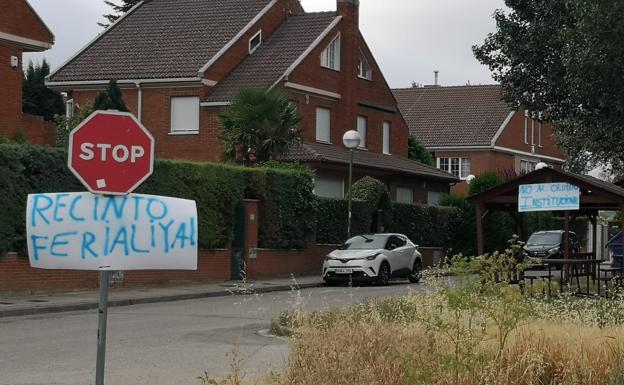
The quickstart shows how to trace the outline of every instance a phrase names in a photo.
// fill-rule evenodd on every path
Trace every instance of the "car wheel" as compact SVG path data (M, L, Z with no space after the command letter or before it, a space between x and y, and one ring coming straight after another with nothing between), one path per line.
M413 268L408 278L411 283L419 283L421 278L422 268L422 263L419 259L415 260Z
M385 262L381 264L379 272L377 278L377 284L380 286L386 286L388 285L391 273L389 263Z
M324 283L325 286L329 287L333 287L338 285L338 282L333 280L325 280Z

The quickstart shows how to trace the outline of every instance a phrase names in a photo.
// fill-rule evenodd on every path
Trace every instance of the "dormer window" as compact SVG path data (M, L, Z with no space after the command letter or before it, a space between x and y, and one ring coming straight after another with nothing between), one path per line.
M338 71L340 70L340 63L341 59L340 54L340 33L329 45L321 54L321 66L327 68L332 69Z
M363 54L360 54L358 61L358 77L362 79L371 80L372 76L372 72L370 66L367 61Z
M262 41L262 32L260 29L249 41L249 53L251 54L261 45Z

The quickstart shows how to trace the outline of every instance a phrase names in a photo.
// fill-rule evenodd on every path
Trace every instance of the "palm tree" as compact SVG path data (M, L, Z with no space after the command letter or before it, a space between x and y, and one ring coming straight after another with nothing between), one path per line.
M245 89L240 91L235 95L232 105L220 114L218 118L222 129L221 140L225 145L225 149L222 155L222 159L246 165L251 165L277 159L281 155L285 153L291 145L301 140L301 136L298 126L301 120L298 114L296 106L285 92L278 90Z

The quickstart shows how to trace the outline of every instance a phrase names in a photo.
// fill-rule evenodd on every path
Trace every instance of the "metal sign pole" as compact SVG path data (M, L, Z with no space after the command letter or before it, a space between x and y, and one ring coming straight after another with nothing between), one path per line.
M104 385L105 365L106 341L107 320L108 302L108 296L110 276L110 271L100 271L100 289L99 310L98 327L97 350L96 373L96 378L95 385Z

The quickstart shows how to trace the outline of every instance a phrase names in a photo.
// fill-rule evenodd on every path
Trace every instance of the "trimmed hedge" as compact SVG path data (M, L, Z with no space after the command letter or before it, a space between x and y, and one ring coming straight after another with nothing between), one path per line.
M421 246L449 248L451 244L454 226L457 222L461 213L453 208L412 204L392 203L392 224L388 231L404 234L410 238L413 242Z
M393 203L386 216L391 219L385 231L405 234L414 242L422 246L450 248L452 244L452 237L457 224L461 222L461 212L453 208L444 207ZM346 240L348 209L348 201L344 199L335 199L319 198L318 222L316 234L318 243L325 244L341 244ZM353 234L364 234L374 232L371 228L373 221L368 203L361 201L354 201L352 210L353 216Z
M199 246L206 249L224 247L233 237L233 221L235 208L245 198L261 199L260 224L261 228L260 243L261 247L291 248L304 247L307 236L314 231L316 207L316 201L312 192L313 177L311 171L302 169L248 168L219 164L160 160L155 162L154 173L136 192L141 193L176 197L195 200L198 208ZM0 224L0 253L25 250L25 209L27 194L32 193L49 192L86 191L81 184L66 167L67 153L63 150L25 145L0 144L0 210L2 217ZM311 218L302 222L301 218Z
M348 201L344 199L318 198L318 210L316 234L316 241L320 244L342 244L347 240L348 214ZM369 206L365 201L355 200L352 203L352 234L365 234L371 232L372 217L369 210Z

